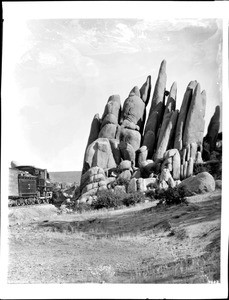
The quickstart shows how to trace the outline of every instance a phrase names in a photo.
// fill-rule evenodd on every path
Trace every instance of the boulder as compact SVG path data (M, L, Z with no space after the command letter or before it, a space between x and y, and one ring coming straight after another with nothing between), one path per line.
M121 125L122 125L127 128L131 129L135 129L139 130L141 128L143 121L144 114L145 108L145 104L141 98L140 97L140 92L138 88L134 87L131 91L128 97L125 101L123 106L122 117L123 120Z
M131 144L127 143L128 142L121 141L119 145L120 153L123 160L128 160L132 162L133 162L134 165L135 163L135 155L136 157L135 151Z
M170 172L169 169L165 168L163 169L162 170L159 178L159 182L161 187L164 186L164 188L171 187L175 187L175 182L172 177Z
M137 156L138 166L141 166L143 162L144 163L147 160L148 150L146 146L144 146L140 147L137 151Z
M119 138L120 142L123 141L126 143L130 144L133 148L135 152L140 148L141 139L141 135L137 130L133 130L125 128L121 126L120 134Z
M94 182L98 181L93 179L98 178L100 177L100 180L103 179L101 180L105 179L105 174L103 169L99 167L96 166L91 168L81 176L80 187L81 190L88 184L93 182L96 181Z
M171 150L167 150L164 154L164 160L162 164L162 170L165 166L171 173L172 171L172 176L174 180L178 180L180 179L181 161L180 154L178 150L176 149L169 149Z
M106 105L104 111L102 118L102 123L101 127L103 127L107 124L115 124L117 125L119 123L121 111L121 107L120 96L118 95L114 95L110 96Z
M102 138L115 139L116 135L117 125L113 124L105 124L101 129L99 133L99 136L97 137Z
M137 191L137 179L136 178L132 178L129 183L127 191L129 193L133 193Z
M122 179L129 180L131 179L131 174L130 170L126 170L122 171L118 176L118 179Z
M115 139L109 139L109 140L111 147L112 153L115 161L117 165L119 165L121 161L121 154L119 146L119 140Z
M99 138L91 144L88 148L86 152L85 159L86 164L90 167L89 168L95 167L99 167L103 169L109 169L114 168L116 167L116 163L114 159L109 140L106 138Z
M89 136L87 144L87 147L86 148L93 142L97 139L99 134L101 122L100 121L99 114L96 114L93 119L91 125Z
M132 170L131 161L127 160L123 160L119 165L119 170L121 171L128 170Z
M102 180L103 182L105 179L105 175L101 173L99 174L93 175L89 177L89 182L88 180L89 183L98 182Z
M145 182L144 184L144 179L143 178L139 178L137 181L137 190L141 192L142 192L146 191Z
M183 187L187 188L190 192L195 193L200 193L211 192L215 190L215 181L212 175L207 172L203 172L196 175L197 176L192 176L182 181L179 185L179 187Z
M183 147L185 147L191 144L192 143L197 143L197 146L198 145L202 144L203 140L204 127L205 123L204 118L205 114L206 100L206 95L204 90L201 94L201 91L200 84L198 83L195 88L193 94L188 112L186 119L183 138Z

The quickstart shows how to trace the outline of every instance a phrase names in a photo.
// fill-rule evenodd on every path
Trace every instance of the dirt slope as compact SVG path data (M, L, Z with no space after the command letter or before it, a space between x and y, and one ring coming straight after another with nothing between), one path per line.
M27 218L20 216L24 221L18 224L17 220L19 212L15 209L10 212L10 226L9 230L10 250L10 260L8 281L14 283L63 283L98 282L139 283L200 283L220 279L220 232L221 198L220 190L213 193L191 197L188 205L183 205L167 207L155 207L155 203L146 203L132 208L119 210L66 215L57 215L57 211L51 208L47 216L48 207L42 208L38 220L30 217L32 207L27 209ZM23 214L26 215L26 208Z

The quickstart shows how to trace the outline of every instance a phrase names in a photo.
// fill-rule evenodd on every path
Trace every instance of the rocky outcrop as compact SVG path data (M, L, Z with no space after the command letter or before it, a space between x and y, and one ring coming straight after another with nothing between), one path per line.
M192 193L200 193L211 192L215 190L215 181L212 175L207 172L203 172L196 175L197 176L192 176L182 181L179 185L179 187L184 187Z
M150 100L151 88L151 76L148 76L145 82L140 89L136 86L131 90L121 109L121 103L119 95L113 95L109 97L101 119L97 113L93 119L86 149L80 187L77 193L77 199L81 193L81 199L92 199L100 189L112 189L122 190L127 188L127 192L139 191L144 192L148 189L174 187L179 184L190 185L194 191L214 190L214 186L208 174L203 173L193 176L194 165L203 163L202 155L203 151L203 135L205 123L204 119L206 104L206 91L201 91L200 84L196 81L191 81L188 85L184 95L180 110L176 109L177 87L176 81L172 85L169 93L166 89L166 61L162 60L151 100L147 121L145 125L146 113L146 106ZM208 126L208 132L204 143L208 146L209 154L215 146L222 150L222 140L217 141L220 114L218 106ZM125 187L119 185L125 183Z

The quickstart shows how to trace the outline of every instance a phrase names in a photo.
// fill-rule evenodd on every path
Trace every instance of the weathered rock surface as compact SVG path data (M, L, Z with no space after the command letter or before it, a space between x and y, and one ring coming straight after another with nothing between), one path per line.
M132 162L133 162L134 165L135 163L135 158L136 156L135 151L131 144L127 143L128 142L121 141L119 145L119 147L122 159L124 160L128 160Z
M172 172L172 176L174 180L178 180L180 179L181 161L180 154L178 150L176 149L169 149L171 150L167 150L164 154L164 160L161 168L163 169L166 168L171 172Z
M192 143L197 143L197 145L202 144L203 138L204 129L205 121L204 121L206 102L206 95L204 90L201 94L201 91L200 84L198 83L195 88L190 105L187 116L185 124L185 126L183 138L183 147L187 147L186 146L191 144Z
M211 153L216 147L217 137L219 132L220 126L220 107L218 106L216 106L215 111L212 117L208 126L207 134L205 138L204 139L209 145L209 149Z
M105 126L107 124L118 124L120 120L121 108L120 96L118 95L114 95L110 96L106 105L104 111L102 118L102 121L101 128Z
M133 148L135 152L139 149L141 142L141 133L140 135L139 131L126 128L125 129L122 125L121 127L119 137L120 142L122 141L131 145Z
M160 135L158 140L157 149L154 158L154 160L158 160L162 159L164 154L169 147L169 145L174 138L175 131L177 120L178 114L178 110L177 110L166 114L165 118L164 118L160 132Z
M131 171L129 170L125 170L123 171L118 175L118 179L130 180L131 178Z
M135 130L140 130L141 127L143 123L145 108L145 104L141 98L140 97L140 92L138 88L139 87L134 87L131 91L128 97L125 101L123 106L122 117L122 124L121 124L123 127Z
M98 138L99 133L101 124L99 116L99 114L96 114L93 119L92 121L89 135L88 140L85 151L84 158L82 173L83 175L88 169L88 167L86 163L85 162L85 157L88 146Z
M140 128L140 133L143 134L144 128L146 117L146 108L148 104L150 98L151 88L151 76L148 76L146 81L140 89L140 96L144 103L145 103L145 107L143 117L143 121Z
M154 91L151 103L151 105L147 122L145 128L143 143L144 146L145 144L148 148L148 158L152 158L154 150L156 140L155 139L157 135L157 131L161 123L164 111L164 102L165 98L166 82L167 78L166 73L166 62L164 59L161 64L156 84L155 85ZM150 134L148 133L150 130Z
M119 146L119 140L115 139L109 139L109 140L111 147L112 153L115 161L117 165L119 165L121 161L121 154Z
M140 89L140 96L143 101L145 104L146 107L148 103L150 98L151 88L151 76L148 76L146 81Z
M190 192L195 193L200 193L211 192L215 190L215 181L212 175L207 172L203 172L194 176L187 178L180 183L179 186L179 187L183 187L187 188Z
M117 125L113 124L108 124L108 123L104 125L101 129L99 133L99 136L97 137L102 138L115 139L116 135L117 127Z
M85 158L85 162L88 166L88 169L94 167L99 167L103 169L109 169L114 168L116 167L116 163L113 156L109 140L106 138L99 138L93 142L88 148L86 152Z
M137 191L137 179L136 178L132 178L129 183L127 191L129 193L133 193Z
M218 106L208 126L208 133L204 140L204 153L203 149L203 135L205 123L206 93L200 89L200 84L196 81L191 81L188 85L184 95L180 110L176 110L177 84L173 82L169 93L166 89L166 61L162 60L151 101L151 105L146 123L146 107L150 99L151 87L151 76L147 77L146 81L139 90L137 85L131 90L121 109L121 103L119 95L112 95L108 100L101 119L97 113L93 119L86 149L80 187L77 193L77 200L80 196L85 201L90 202L99 190L108 189L124 190L124 186L116 186L126 180L130 182L126 192L144 191L148 189L173 187L183 184L197 192L215 190L215 184L212 180L212 176L206 172L193 176L194 164L203 162L204 154L210 157L219 158L222 151L222 140L218 141L219 146L216 146L219 127L220 112Z
M122 171L127 170L131 170L132 168L131 163L132 162L128 160L123 160L120 164L119 166L119 170Z
M180 110L179 116L178 118L175 136L174 147L175 148L179 150L182 150L183 146L183 137L185 126L185 124L189 108L192 99L193 93L193 92L197 84L197 81L191 81L188 85L188 86L184 95L184 96Z

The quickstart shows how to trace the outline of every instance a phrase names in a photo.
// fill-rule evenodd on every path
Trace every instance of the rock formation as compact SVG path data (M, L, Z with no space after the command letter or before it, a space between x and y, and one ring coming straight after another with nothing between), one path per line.
M217 137L219 132L220 126L220 107L218 106L216 106L215 111L210 121L209 126L208 124L207 134L204 139L204 140L209 146L209 150L210 152L214 151L216 147Z
M157 80L155 86L150 109L147 122L145 128L143 141L143 145L147 146L148 150L148 159L152 159L156 142L157 135L157 131L161 123L162 118L164 110L165 93L166 89L166 82L167 78L166 71L166 62L164 59L161 64Z
M151 76L148 76L145 82L140 89L136 86L131 90L121 109L121 103L119 95L113 95L109 97L101 119L97 113L93 119L84 157L84 161L80 187L80 201L90 201L98 191L105 189L114 189L127 192L139 191L144 192L149 189L173 187L191 182L201 181L211 181L207 175L193 176L194 164L202 162L203 137L205 122L206 95L205 91L201 91L200 84L196 81L191 81L188 85L184 95L180 110L176 109L177 87L176 81L172 85L169 93L166 89L166 61L162 60L151 101L148 118L146 122L146 107L150 100L151 88ZM208 127L208 132L205 139L211 150L215 147L219 129L219 107L217 107ZM128 186L120 186L120 182L129 182ZM214 189L212 182L206 189Z

